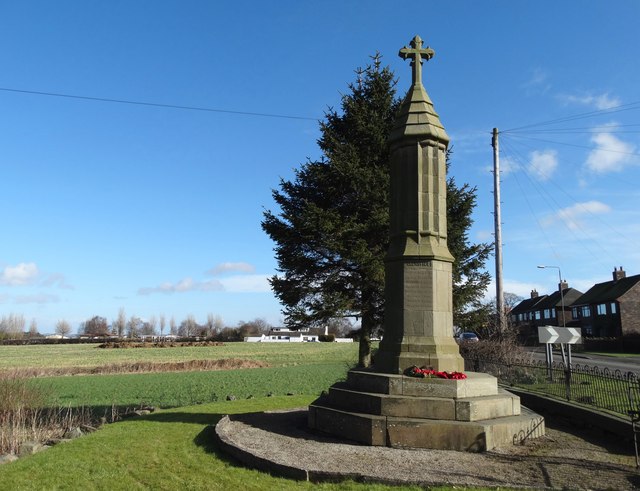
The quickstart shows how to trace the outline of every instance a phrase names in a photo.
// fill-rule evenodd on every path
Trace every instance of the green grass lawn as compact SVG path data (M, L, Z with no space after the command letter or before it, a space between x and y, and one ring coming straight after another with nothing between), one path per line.
M180 372L104 375L91 375L37 378L30 380L32 384L42 387L49 396L48 404L52 406L90 406L97 407L151 405L157 407L174 407L226 400L227 396L234 396L238 399L265 397L269 394L276 395L318 395L335 382L345 377L349 367L345 362L341 363L308 364L285 367L281 366L266 368L192 372Z
M93 367L116 363L143 361L163 362L202 359L237 358L262 360L272 365L267 368L210 371L44 377L32 378L29 383L41 386L50 397L49 403L70 406L101 407L146 404L172 408L102 426L96 432L0 467L0 490L173 490L177 489L198 490L289 490L308 489L331 490L361 490L422 489L417 487L393 487L351 482L314 484L273 477L268 474L244 468L220 452L212 438L215 425L222 415L306 406L322 391L344 376L357 359L357 344L315 343L293 344L264 344L232 343L221 347L154 348L103 350L90 345L28 346L0 346L0 370L16 367ZM227 395L234 395L238 400L226 402Z
M212 440L213 428L222 415L236 413L305 406L314 398L307 396L259 398L249 400L215 403L156 412L148 416L104 426L96 432L73 441L57 445L46 451L0 467L0 490L80 489L85 490L135 490L139 489L170 490L184 489L193 490L287 490L309 489L332 490L367 490L399 489L385 486L363 485L352 482L316 485L279 478L240 466L220 452ZM406 487L401 489L421 489Z

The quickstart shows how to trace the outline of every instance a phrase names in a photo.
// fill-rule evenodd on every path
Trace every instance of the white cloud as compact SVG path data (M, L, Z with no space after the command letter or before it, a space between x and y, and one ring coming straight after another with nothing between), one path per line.
M14 266L6 266L0 276L0 285L17 286L31 285L37 280L39 273L38 266L34 263L20 263Z
M591 141L596 144L596 148L590 152L585 163L586 168L591 171L597 173L618 172L624 169L624 167L634 161L631 154L635 152L635 146L631 144L624 142L611 133L605 132L593 134Z
M251 273L255 272L255 267L249 263L243 262L225 262L217 265L206 273L210 275L215 276L226 273L232 273L236 272L245 273Z
M225 291L232 292L267 292L271 291L271 287L268 281L270 277L269 275L245 275L243 276L236 276L223 279L220 280L224 287Z
M259 274L250 274L255 271L255 267L249 263L239 262L225 262L217 265L205 273L212 276L226 275L223 278L198 281L188 277L176 282L166 282L154 287L143 287L138 289L138 295L147 295L157 293L171 294L198 291L202 292L213 291L223 291L231 293L262 292L267 292L271 290L268 280L270 276Z
M53 273L46 276L42 281L41 285L47 287L51 287L56 286L62 289L68 289L73 290L74 288L73 286L68 284L64 275L60 273Z
M525 90L525 92L528 96L540 93L544 93L548 91L551 87L551 85L548 81L549 77L546 71L538 67L532 70L530 78L520 86Z
M165 282L155 287L143 287L138 290L138 295L147 295L155 293L162 293L166 294L181 293L195 291L221 291L225 289L221 282L217 280L213 280L200 282L187 277L175 283Z
M505 157L500 160L500 172L503 177L517 171L520 166L518 162L509 157ZM492 166L488 169L492 172L494 171Z
M530 298L532 289L542 293L545 290L539 284L530 282L524 282L506 279L503 282L503 293L511 293L524 298ZM492 280L488 286L484 298L485 301L493 301L496 297L496 289L495 280Z
M544 151L533 151L530 155L530 161L529 170L539 181L545 181L551 178L558 165L557 151L553 150L546 150Z
M544 221L547 226L557 221L562 221L569 229L574 230L581 227L583 218L588 215L593 215L609 213L611 211L611 207L599 201L592 200L587 202L577 203L569 207L560 210L553 216Z
M17 296L16 295L15 300L16 304L40 304L57 303L61 299L56 295L52 295L41 293L40 294Z
M575 104L593 107L599 110L606 110L620 105L621 103L620 99L610 96L607 92L599 95L595 95L591 93L584 93L580 95L561 95L557 97L565 104Z
M490 230L478 230L476 234L476 238L478 241L485 242L493 242L494 240L494 231Z

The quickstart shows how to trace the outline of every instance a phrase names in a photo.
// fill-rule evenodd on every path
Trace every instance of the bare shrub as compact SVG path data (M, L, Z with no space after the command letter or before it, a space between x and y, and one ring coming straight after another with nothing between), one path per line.
M17 453L24 442L33 441L41 443L62 438L67 431L74 427L89 427L91 422L90 411L83 408L44 408L48 395L44 389L30 385L27 380L16 373L3 372L0 376L0 454L11 453Z
M470 342L460 344L460 352L465 360L465 365L467 369L477 371L478 364L482 362L483 364L494 363L505 365L529 363L533 358L532 353L526 350L521 346L512 338L508 338L501 341L487 340L483 340L474 343Z
M264 368L270 366L267 362L245 359L230 358L228 359L204 360L193 360L178 362L128 362L92 367L29 367L13 369L9 372L0 370L0 379L4 376L18 376L22 378L28 378L48 376L83 375L134 373L154 373L161 372L194 371L226 370L248 368Z

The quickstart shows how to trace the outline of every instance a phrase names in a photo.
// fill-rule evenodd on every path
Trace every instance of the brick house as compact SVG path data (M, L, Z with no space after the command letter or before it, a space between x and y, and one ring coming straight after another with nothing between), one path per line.
M640 274L628 277L621 266L620 269L614 268L612 280L597 284L573 302L572 306L572 318L575 323L582 327L583 336L606 337L620 337L632 334L640 336Z
M519 327L527 326L532 328L546 325L556 326L571 325L572 317L571 305L577 299L582 296L582 292L568 286L568 282L564 281L558 285L558 290L548 295L539 295L536 290L532 290L530 298L524 300L514 307L509 314L512 325Z

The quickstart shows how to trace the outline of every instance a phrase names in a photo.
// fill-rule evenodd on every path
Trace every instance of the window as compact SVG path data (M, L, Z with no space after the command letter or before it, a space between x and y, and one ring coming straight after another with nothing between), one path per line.
M536 320L540 320L541 318L541 312L539 311L535 311L535 318Z
M598 304L597 307L597 315L606 315L606 304Z
M573 319L577 319L578 317L578 309L577 307L573 307L572 310L572 317Z
M551 317L554 318L556 317L556 313L555 309L551 309Z
M581 315L583 318L587 318L591 316L590 307L588 306L583 306L581 309Z
M614 302L613 301L610 305L612 315L617 313L617 304Z
M545 319L549 319L551 316L550 309L544 309L544 317Z

